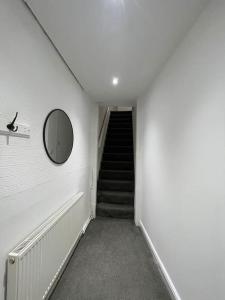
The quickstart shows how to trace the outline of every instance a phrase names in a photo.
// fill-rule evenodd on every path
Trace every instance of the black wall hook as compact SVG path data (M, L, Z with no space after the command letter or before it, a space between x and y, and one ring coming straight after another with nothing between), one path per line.
M18 130L18 126L14 126L14 124L17 118L18 114L18 112L16 112L16 115L11 123L8 124L7 127L10 131L17 132Z

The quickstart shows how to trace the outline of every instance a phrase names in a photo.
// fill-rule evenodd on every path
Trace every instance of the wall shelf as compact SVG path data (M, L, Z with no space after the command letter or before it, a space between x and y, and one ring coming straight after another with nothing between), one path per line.
M30 137L30 126L26 124L19 123L15 123L15 126L18 127L18 130L15 132L12 131L7 128L7 124L8 124L13 120L10 120L9 116L4 116L0 114L0 136L2 135L8 137L13 137L24 138L29 139Z
M10 137L10 136L15 137L24 138L28 138L26 139L30 138L30 135L17 132L12 132L8 130L0 130L0 135L2 135Z

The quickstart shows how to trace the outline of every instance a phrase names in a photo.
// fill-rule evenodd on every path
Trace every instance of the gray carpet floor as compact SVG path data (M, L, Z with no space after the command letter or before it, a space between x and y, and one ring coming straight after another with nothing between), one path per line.
M85 234L80 241L67 267L51 297L51 300L167 300L171 299L158 271L157 267L147 245L139 228L137 228L131 220L126 220L101 218L97 218L90 223Z

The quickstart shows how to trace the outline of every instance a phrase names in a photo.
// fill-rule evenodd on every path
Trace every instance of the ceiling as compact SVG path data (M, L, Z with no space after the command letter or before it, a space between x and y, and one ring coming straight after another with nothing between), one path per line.
M180 41L199 15L208 0L62 0L26 0L35 15L81 84L90 96L98 102L114 104L131 104L149 87L151 82ZM112 83L113 77L118 77L118 85L114 86Z

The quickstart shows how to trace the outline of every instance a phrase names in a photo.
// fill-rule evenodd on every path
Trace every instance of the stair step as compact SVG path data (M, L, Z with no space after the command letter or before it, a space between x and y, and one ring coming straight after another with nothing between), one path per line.
M126 137L126 136L130 138L134 137L133 136L133 132L131 131L120 131L122 130L118 131L108 130L107 135L108 136L114 136L118 137L119 136Z
M127 135L129 136L125 135L124 136L118 135L111 135L109 131L109 134L106 135L106 140L109 141L107 140L112 140L111 142L113 143L117 140L121 140L121 139L130 142L128 141L133 141L133 136L131 135Z
M108 128L108 129L107 133L112 134L117 134L117 133L126 135L127 134L133 135L133 129L131 128Z
M133 171L117 170L101 170L99 174L99 179L106 179L127 180L133 180L134 178L134 173Z
M109 124L110 122L115 123L117 122L122 123L131 123L132 125L132 117L122 117L124 118L120 117L111 117L109 120Z
M134 165L133 162L116 161L104 161L103 159L101 166L103 170L132 170L134 169Z
M133 153L133 147L132 145L130 146L125 145L125 146L110 145L108 146L106 145L104 149L104 153Z
M110 118L109 120L109 124L114 124L112 125L118 124L116 123L123 125L121 126L128 124L126 125L131 125L133 124L132 119L133 118Z
M130 123L128 124L132 123L132 118L110 118L109 120L109 124L114 124L118 122L121 123Z
M110 115L110 119L113 118L132 118L132 113L119 113L111 112Z
M129 138L133 138L133 131L131 130L127 131L121 130L116 130L112 129L114 130L108 130L107 135L108 136L116 136L116 137L118 136L122 136L126 137L127 136Z
M110 119L115 118L128 118L132 119L132 114L112 114L111 112L110 117Z
M131 116L132 114L132 110L128 110L130 111L111 111L110 116L114 115L113 116L117 115L120 116L118 115L123 116Z
M119 218L125 219L129 219L134 217L134 209L132 205L122 205L118 204L106 203L100 202L102 203L98 203L96 208L96 212L98 216L106 217Z
M114 133L112 134L109 132L106 137L106 139L113 139L117 140L126 139L133 140L133 136L130 134L116 134L118 133L114 134Z
M115 191L122 191L133 192L134 190L134 182L131 180L128 181L124 180L114 180L104 179L100 179L98 182L98 190Z
M134 203L134 193L132 192L111 191L98 191L97 198L98 204L99 202L110 203L121 204L126 204L133 205Z
M132 138L130 139L126 137L127 138L120 138L120 137L118 138L106 137L105 143L108 144L121 146L128 145L133 145L133 140Z
M132 110L128 110L126 111L111 111L110 115L132 115Z
M103 160L114 161L133 161L133 154L127 153L104 153L103 156Z
M110 128L112 129L117 128L124 129L122 128L127 128L132 129L132 123L130 122L125 123L121 122L116 122L112 124L110 122L108 126L109 130Z
M120 129L119 130L120 132L123 131L131 131L131 132L133 131L133 127L131 122L127 123L129 122L123 123L116 122L114 123L109 123L108 125L108 129L111 131Z
M131 128L124 128L118 127L120 128L115 128L109 127L107 131L107 135L108 135L124 136L124 137L126 136L133 137L133 129Z
M105 141L106 146L114 145L123 146L132 146L133 144L133 140L131 139L118 139L106 138L106 143Z

